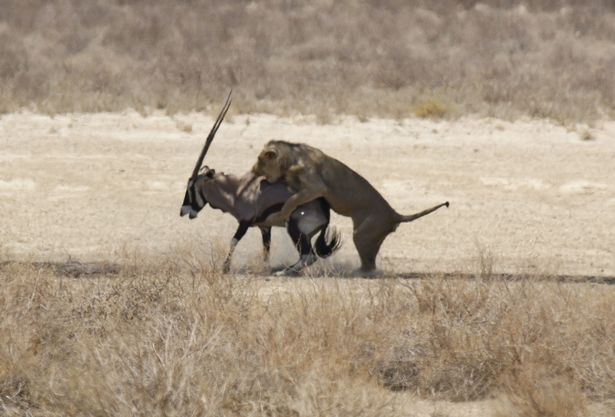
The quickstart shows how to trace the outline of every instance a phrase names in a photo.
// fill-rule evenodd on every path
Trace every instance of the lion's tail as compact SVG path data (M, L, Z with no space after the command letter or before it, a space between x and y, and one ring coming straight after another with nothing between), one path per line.
M444 206L449 207L449 202L447 201L443 203L422 211L411 215L400 215L400 219L399 221L400 223L407 222L411 222L426 215L427 215Z

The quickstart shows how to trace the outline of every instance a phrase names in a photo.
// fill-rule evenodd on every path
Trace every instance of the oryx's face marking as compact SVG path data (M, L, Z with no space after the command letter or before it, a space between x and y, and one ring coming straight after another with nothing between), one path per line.
M195 185L198 180L189 180L184 199L180 212L180 216L185 216L183 215L189 214L189 218L193 219L197 217L198 213L207 203L201 196Z
M202 189L205 184L203 183L210 181L215 173L215 170L203 167L202 174L195 179L189 179L188 182L183 203L179 213L181 217L188 214L190 219L193 219L197 217L199 212L206 206L208 202L203 194Z

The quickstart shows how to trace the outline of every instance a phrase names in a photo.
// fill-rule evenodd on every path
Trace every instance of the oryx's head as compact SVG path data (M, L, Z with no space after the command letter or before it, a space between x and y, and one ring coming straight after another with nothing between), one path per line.
M224 117L231 103L230 97L232 93L229 93L228 97L209 134L195 166L192 174L188 181L184 199L180 212L180 217L189 214L190 219L196 218L199 211L205 207L208 202L200 191L207 181L212 181L215 171L205 166L201 168L205 156Z

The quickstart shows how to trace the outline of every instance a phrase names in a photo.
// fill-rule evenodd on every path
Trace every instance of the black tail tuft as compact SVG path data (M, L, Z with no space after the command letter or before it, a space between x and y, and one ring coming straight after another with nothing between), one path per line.
M318 256L322 258L326 258L332 254L341 247L341 233L334 228L336 227L328 227L322 230L321 231L315 243L315 251Z

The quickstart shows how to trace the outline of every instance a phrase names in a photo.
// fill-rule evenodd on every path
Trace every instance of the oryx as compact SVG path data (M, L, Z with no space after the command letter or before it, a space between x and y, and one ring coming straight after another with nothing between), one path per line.
M238 220L239 225L231 241L230 249L223 266L224 272L229 272L232 254L237 244L249 227L256 226L261 230L265 261L268 262L269 257L272 226L285 227L283 222L272 224L265 221L269 215L280 210L284 204L294 193L283 180L271 184L263 177L255 176L251 171L240 177L219 172L206 166L201 167L204 158L230 105L230 93L206 140L187 185L184 199L180 212L180 217L188 214L190 219L196 218L200 210L208 204L213 208L229 213ZM333 229L329 234L330 207L324 199L318 199L300 206L290 215L286 228L300 255L300 259L293 265L279 272L278 274L293 274L316 261L316 255L324 258L332 254L340 245L340 235ZM320 232L315 245L315 252L310 241L317 232Z

